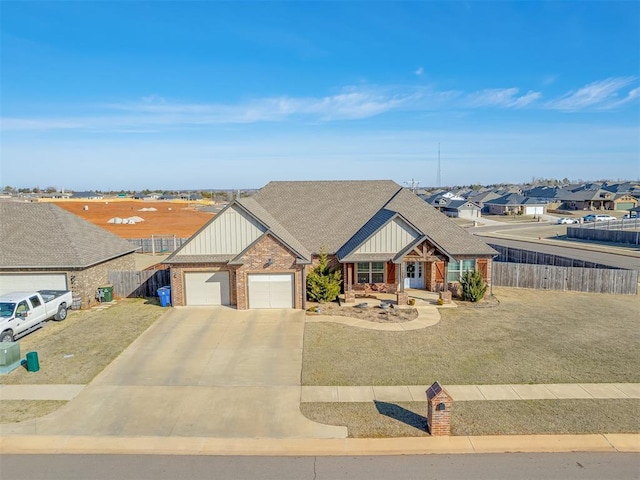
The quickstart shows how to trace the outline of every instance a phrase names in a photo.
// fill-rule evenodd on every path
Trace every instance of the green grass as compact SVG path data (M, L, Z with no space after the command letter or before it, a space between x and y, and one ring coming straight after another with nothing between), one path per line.
M580 400L491 401L455 403L452 412L452 435L563 434L612 433L640 433L640 400L632 399L600 400L586 399ZM348 426L348 436L353 438L408 437L426 436L426 406L425 402L389 403L301 403L301 412L313 421L326 424Z
M422 330L405 332L387 332L366 330L334 324L308 324L305 331L302 379L303 385L423 385L439 381L444 384L581 383L640 382L640 358L637 347L640 342L640 302L637 296L604 295L502 288L494 288L500 303L498 307L478 309L473 308L441 309L442 320L439 324Z

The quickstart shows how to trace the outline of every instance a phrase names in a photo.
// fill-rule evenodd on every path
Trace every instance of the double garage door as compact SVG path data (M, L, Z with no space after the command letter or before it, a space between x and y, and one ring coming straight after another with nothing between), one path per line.
M253 309L264 308L293 308L294 289L293 274L249 274L247 285L248 306ZM220 305L228 305L230 301L230 280L228 272L186 272L185 277L185 289L186 305L193 306Z
M46 273L38 274L34 273L32 274L0 274L0 295L15 291L29 291L29 292L41 290L67 290L67 283L66 274L62 273Z

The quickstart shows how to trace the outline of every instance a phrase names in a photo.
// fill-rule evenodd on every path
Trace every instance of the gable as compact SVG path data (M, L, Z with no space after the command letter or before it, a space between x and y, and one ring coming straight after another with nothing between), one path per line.
M195 235L181 249L178 255L235 255L240 253L259 238L267 230L264 226L234 204L214 218L211 222Z
M395 253L401 250L421 235L405 221L399 217L395 217L360 246L354 253L358 254L369 253Z

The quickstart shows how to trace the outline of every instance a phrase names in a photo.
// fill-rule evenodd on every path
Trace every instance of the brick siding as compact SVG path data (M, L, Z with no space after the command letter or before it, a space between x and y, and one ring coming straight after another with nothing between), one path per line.
M242 265L234 266L223 264L202 264L198 263L186 264L175 264L171 266L171 277L172 301L174 306L182 306L186 304L184 288L184 273L191 272L228 271L230 284L230 303L240 310L248 309L249 305L247 295L248 291L247 280L247 275L258 273L268 274L289 273L294 274L294 308L299 309L304 307L304 295L306 290L304 286L304 265L296 265L296 256L270 235L266 235L255 244L244 256ZM271 258L271 264L267 264Z

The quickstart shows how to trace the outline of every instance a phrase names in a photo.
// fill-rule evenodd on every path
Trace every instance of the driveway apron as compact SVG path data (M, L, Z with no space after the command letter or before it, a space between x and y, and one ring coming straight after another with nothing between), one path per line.
M347 428L324 425L309 420L300 413L302 351L305 312L293 310L261 310L239 311L223 307L183 307L170 310L142 335L84 389L75 399L58 411L41 419L19 424L2 426L2 433L32 433L52 435L76 435L187 436L233 438L345 438Z

